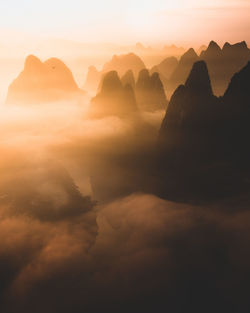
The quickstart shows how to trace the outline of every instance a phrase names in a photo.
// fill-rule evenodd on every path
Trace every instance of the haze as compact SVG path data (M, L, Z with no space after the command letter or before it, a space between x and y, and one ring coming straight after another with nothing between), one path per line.
M200 0L184 0L166 1L160 0L150 1L146 0L126 1L126 6L123 1L110 0L106 1L81 1L77 0L69 1L51 1L11 0L0 2L1 19L0 26L2 38L6 40L19 40L30 34L36 37L57 37L88 42L110 41L120 43L131 42L140 40L149 43L168 41L183 44L203 43L212 39L220 41L225 37L230 41L249 40L250 0L214 0L210 1Z

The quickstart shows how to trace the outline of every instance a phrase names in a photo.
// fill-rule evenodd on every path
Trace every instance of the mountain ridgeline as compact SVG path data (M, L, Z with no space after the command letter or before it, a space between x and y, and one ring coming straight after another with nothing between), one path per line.
M60 60L56 58L51 58L44 62L32 55L29 55L26 59L23 71L19 75L11 84L8 91L6 102L8 104L34 104L66 100L85 95L83 91L79 89L73 77L73 75L69 68Z
M211 41L206 49L204 45L204 50L198 55L192 47L182 55L179 61L173 57L164 59L161 63L153 67L151 71L155 71L159 73L165 89L170 97L177 87L185 82L190 71L194 63L200 60L206 61L214 93L217 95L223 95L231 78L235 72L239 71L248 61L250 58L250 52L245 41L234 44L229 44L227 41L221 49L215 41Z
M116 71L109 71L105 76L102 82L101 91L91 101L89 113L89 117L94 118L100 118L108 116L126 117L133 113L137 112L138 109L135 96L134 91L130 84L123 85Z
M218 98L213 94L207 66L204 61L198 61L194 65L184 85L180 85L173 94L160 130L159 141L159 158L161 183L160 194L164 197L169 197L187 200L195 199L199 200L212 199L230 194L234 192L242 192L249 188L250 168L249 160L250 154L249 136L250 132L250 61L244 68L234 75L223 97Z
M139 72L138 80L136 82L132 70L127 71L122 77L121 79L116 71L111 71L106 74L101 82L98 94L91 101L89 113L89 117L94 118L101 118L107 116L111 116L126 117L130 116L139 110L144 111L152 112L166 109L168 103L165 95L164 88L158 73L154 73L150 75L148 69L144 69Z
M84 88L94 94L98 91L100 91L100 83L104 78L107 73L112 71L116 71L120 77L124 76L128 71L132 71L134 76L137 77L140 71L145 68L144 62L137 55L133 53L128 53L130 54L114 55L111 60L105 63L101 71L99 71L93 66L89 67Z

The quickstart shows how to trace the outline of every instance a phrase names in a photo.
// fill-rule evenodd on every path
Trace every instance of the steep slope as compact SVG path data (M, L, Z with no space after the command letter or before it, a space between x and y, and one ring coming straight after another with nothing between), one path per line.
M121 81L123 85L123 86L130 85L134 90L135 86L135 78L132 70L129 70L122 76Z
M169 57L165 59L162 62L155 66L150 70L150 73L153 74L154 72L158 72L159 74L167 79L169 79L174 71L178 65L178 62L177 58L173 57Z
M137 106L135 97L134 92L131 86L127 84L128 85L123 86L121 81L116 71L111 71L105 75L103 80L101 89L97 96L92 99L89 112L89 116L92 118L101 118L107 116L114 116L125 117L136 112L137 110Z
M168 88L170 93L172 93L179 85L184 83L194 63L198 60L198 56L192 47L185 53L184 53L179 62L178 65L170 77L168 84Z
M165 89L169 88L168 87L168 81L178 65L178 61L176 57L169 57L165 59L162 62L155 66L150 70L150 73L153 74L154 72L158 72L161 80L163 84Z
M158 73L153 73L150 77L149 71L145 69L139 73L139 76L136 85L136 97L138 104L139 108L146 111L153 111L158 110L165 109L168 103L166 98L163 85L161 81Z
M115 71L118 73L119 77L123 77L123 81L127 75L132 75L127 73L132 71L134 78L138 76L138 74L141 70L145 68L145 64L143 62L140 57L133 53L128 53L130 54L114 55L111 60L104 64L103 69L99 71L93 66L89 67L84 87L88 92L93 93L100 92L102 84L104 77L107 73L111 71Z
M217 98L213 95L210 80L205 62L199 60L194 66L185 84L178 87L171 99L160 131L159 154L160 173L162 180L160 194L165 197L171 197L185 200L190 199L201 200L224 196L236 192L242 191L249 187L248 183L250 176L250 167L249 163L250 151L248 143L250 131L250 63L233 77L225 94L222 98Z

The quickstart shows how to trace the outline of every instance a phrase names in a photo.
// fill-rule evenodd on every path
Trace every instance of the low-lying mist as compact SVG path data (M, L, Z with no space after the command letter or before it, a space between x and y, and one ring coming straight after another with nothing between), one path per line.
M250 303L246 287L249 279L249 266L250 254L248 242L250 219L247 200L237 199L237 212L233 211L234 206L224 201L210 206L193 206L165 201L147 192L153 190L156 180L149 167L153 165L158 132L164 112L144 113L125 119L110 116L102 119L88 119L88 104L63 103L24 107L17 106L1 107L0 114L0 174L0 310L5 313L25 312L29 313L82 312L185 312L187 307L189 312L245 312Z

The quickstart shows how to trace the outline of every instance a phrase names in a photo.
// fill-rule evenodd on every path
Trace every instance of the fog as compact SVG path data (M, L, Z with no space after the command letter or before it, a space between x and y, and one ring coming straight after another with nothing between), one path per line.
M248 295L241 292L248 278L249 247L247 239L249 235L249 212L244 209L248 205L245 199L238 200L238 211L234 212L232 204L224 202L209 206L194 206L170 202L139 190L150 186L143 181L152 179L146 171L164 112L142 113L135 119L122 120L116 117L94 120L86 119L87 105L80 106L72 103L45 104L40 107L34 106L24 107L10 106L1 108L1 133L0 224L0 259L1 293L0 306L2 312L118 312L156 312L161 311L182 312L186 306L197 312L218 312L226 307L230 313L240 302L243 309L249 304Z
M158 178L155 168L159 167L155 157L160 127L166 110L150 112L139 111L124 118L113 116L90 118L88 114L91 96L87 94L79 101L73 98L65 101L25 105L5 104L6 88L21 69L13 65L13 70L1 86L0 129L0 296L0 311L6 313L24 312L29 313L131 312L139 313L166 312L178 313L187 312L246 312L249 305L248 291L250 251L248 242L250 221L248 195L201 205L173 202L157 197Z

